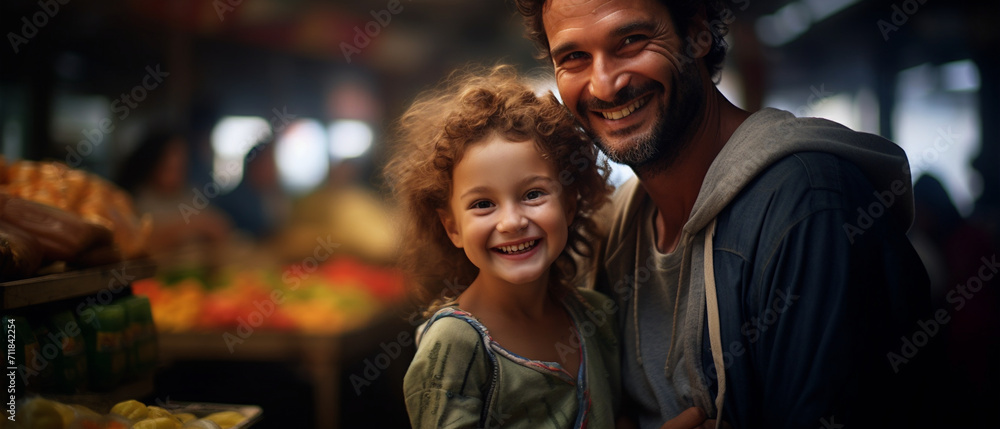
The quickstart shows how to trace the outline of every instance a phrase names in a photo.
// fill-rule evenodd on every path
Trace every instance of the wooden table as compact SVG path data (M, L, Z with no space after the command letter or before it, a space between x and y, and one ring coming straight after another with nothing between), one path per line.
M92 295L98 300L108 301L119 296L130 294L131 281L152 277L157 269L154 261L147 259L130 260L108 265L45 275L0 283L0 308L7 310L16 309Z

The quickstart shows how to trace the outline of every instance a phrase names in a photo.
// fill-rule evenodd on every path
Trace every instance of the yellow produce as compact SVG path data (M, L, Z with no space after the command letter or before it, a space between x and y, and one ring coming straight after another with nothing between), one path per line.
M234 411L223 411L217 412L204 417L203 419L211 421L219 425L221 429L229 429L243 421L246 417L241 413Z
M181 425L180 421L172 416L168 417L163 417L149 418L136 422L132 427L132 429L178 429Z
M83 405L77 404L71 404L69 405L78 415L93 418L99 418L102 416L95 411Z
M116 404L111 408L110 412L116 414L134 421L142 420L148 417L149 412L147 406L141 402L133 399L120 402Z
M190 421L194 420L197 418L194 414L188 413L178 413L173 416L177 418L183 423L186 423Z
M162 417L166 417L182 422L182 421L169 411L161 407L151 405L147 407L148 413L147 418L149 419Z
M197 419L186 423L185 423L182 429L220 429L220 426L214 422L204 419Z
M64 429L66 425L62 416L57 407L57 403L53 401L38 397L27 401L19 411L24 427L28 429Z
M123 421L115 419L106 422L104 426L100 429L129 429L131 424L126 421Z

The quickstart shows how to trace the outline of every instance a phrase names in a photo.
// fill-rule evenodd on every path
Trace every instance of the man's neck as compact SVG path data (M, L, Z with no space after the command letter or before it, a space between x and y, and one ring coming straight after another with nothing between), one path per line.
M698 119L698 128L690 133L684 149L668 168L653 172L637 172L640 182L657 207L655 223L657 248L663 252L672 252L678 245L683 225L687 222L699 193L708 169L734 132L750 113L736 107L725 98L714 85L710 85L703 110Z

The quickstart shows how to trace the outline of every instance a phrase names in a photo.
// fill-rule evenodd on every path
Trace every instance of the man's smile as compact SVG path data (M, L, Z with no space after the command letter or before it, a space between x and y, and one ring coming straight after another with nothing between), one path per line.
M642 107L647 103L649 96L646 96L638 99L626 106L618 110L597 112L606 119L611 120L620 120L630 115L637 110Z

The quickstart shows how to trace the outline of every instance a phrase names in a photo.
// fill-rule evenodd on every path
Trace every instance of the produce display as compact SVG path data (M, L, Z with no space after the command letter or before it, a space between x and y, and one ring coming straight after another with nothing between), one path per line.
M18 418L0 420L0 429L238 429L247 428L259 418L259 406L206 406L215 404L149 404L133 399L111 405L107 402L134 395L155 371L163 333L230 331L265 330L311 334L338 334L361 328L381 314L397 310L406 296L402 272L349 254L317 253L300 257L297 263L279 263L296 257L261 249L263 263L240 258L241 252L227 252L223 266L180 258L182 264L157 267L123 279L109 275L110 264L150 257L148 246L152 229L152 216L137 212L130 196L112 183L96 175L55 162L9 161L0 156L0 283L4 283L2 323L18 333L8 341L8 360L13 375L10 382ZM75 272L71 270L91 267L102 268ZM103 407L87 402L95 397ZM59 276L36 277L65 271Z
M338 333L362 326L374 316L401 301L405 297L403 275L393 269L369 265L347 256L334 258L311 267L296 265L275 268L232 266L208 276L180 273L160 273L154 278L139 280L132 284L134 293L149 297L155 325L160 332L177 332L228 329L245 325L252 328L313 333Z
M122 401L101 412L79 404L69 404L39 396L24 399L18 406L18 417L13 421L4 418L0 425L0 429L239 429L248 426L253 419L259 416L260 408L203 404L165 404L164 407L146 404L134 399Z
M97 175L56 162L25 161L9 161L0 156L0 281L29 277L37 273L39 269L62 262L71 268L89 267L142 257L146 254L146 243L152 227L152 217L136 213L131 197L122 189Z
M156 365L157 341L149 301L146 297L133 295L119 298L107 304L97 304L80 307L79 317L68 309L56 307L48 311L34 310L27 314L5 314L2 319L4 326L15 326L16 339L7 346L16 364L14 381L17 393L54 394L75 394L87 392L107 392L122 384L149 375Z

